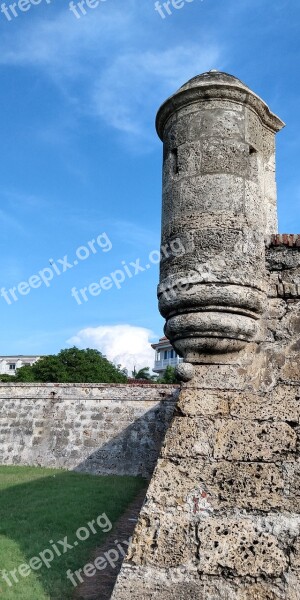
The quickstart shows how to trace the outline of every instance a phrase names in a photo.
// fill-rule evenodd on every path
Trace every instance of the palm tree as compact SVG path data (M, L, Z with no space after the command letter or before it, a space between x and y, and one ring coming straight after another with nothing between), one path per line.
M136 367L134 367L134 369L132 373L133 378L139 380L137 379L142 379L146 380L151 381L155 380L155 376L151 375L150 373L150 369L149 367L145 367L141 369L138 371L136 371Z

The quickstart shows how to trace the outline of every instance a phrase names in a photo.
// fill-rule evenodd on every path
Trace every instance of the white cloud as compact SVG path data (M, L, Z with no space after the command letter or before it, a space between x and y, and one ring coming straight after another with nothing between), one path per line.
M147 120L152 116L152 127L156 109L160 101L164 101L167 96L176 91L178 87L196 74L211 69L219 63L220 55L219 49L215 46L207 46L187 43L183 45L177 45L160 52L150 51L125 53L116 57L103 72L95 86L94 95L94 102L95 112L101 116L106 123L115 128L131 134L142 135L147 131Z
M103 353L108 359L116 364L120 364L127 369L130 375L134 368L139 369L149 365L151 370L154 363L154 351L151 347L149 339L153 334L149 329L124 324L126 325L103 326L86 328L80 331L66 342L69 344L82 348L88 347L97 349Z
M77 21L66 8L57 12L55 18L48 17L26 22L16 38L4 36L0 42L0 64L11 65L40 69L43 75L53 81L69 104L73 114L84 114L102 121L107 125L126 134L127 139L155 139L153 122L158 105L188 79L201 72L214 68L220 68L220 47L210 40L204 39L199 43L191 43L188 38L177 45L176 35L168 37L168 42L159 34L154 51L153 44L157 30L157 21L152 25L151 17L145 14L137 0L127 0L125 9L108 2L98 10ZM145 29L145 35L140 34Z
M37 67L46 69L45 74L53 77L61 75L74 76L88 72L91 66L98 64L99 70L99 60L107 55L107 48L121 43L128 37L133 18L133 14L129 5L125 11L111 5L108 10L104 10L89 14L78 22L65 7L57 13L55 17L51 19L48 14L45 18L24 21L24 25L20 30L17 37L12 37L10 31L2 36L0 48L0 64Z

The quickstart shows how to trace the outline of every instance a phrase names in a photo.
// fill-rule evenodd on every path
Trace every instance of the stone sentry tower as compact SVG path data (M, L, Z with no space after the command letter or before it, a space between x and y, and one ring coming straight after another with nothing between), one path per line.
M162 242L165 247L178 239L184 252L162 258L158 292L160 311L166 319L165 332L184 361L179 368L182 384L172 423L167 433L135 532L131 549L124 563L113 594L112 600L300 600L300 425L300 235L277 235L277 212L275 170L275 135L285 124L269 110L265 103L238 79L224 73L212 71L192 79L162 105L157 115L157 131L164 144Z
M266 104L237 79L223 73L211 72L194 78L163 104L157 115L157 130L164 144L162 242L166 246L174 238L179 238L185 250L183 255L163 259L161 265L161 282L159 288L160 311L167 320L166 334L180 355L193 364L203 362L203 353L212 355L240 350L258 336L258 322L266 305L265 239L267 234L277 232L277 215L275 173L275 135L283 126L283 122L270 112Z

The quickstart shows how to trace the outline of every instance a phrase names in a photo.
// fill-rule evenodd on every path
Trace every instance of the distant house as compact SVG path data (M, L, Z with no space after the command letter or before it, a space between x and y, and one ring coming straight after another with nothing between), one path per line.
M15 375L17 369L26 365L31 365L38 361L42 356L13 355L11 356L0 356L0 375Z
M155 352L155 362L153 370L157 374L162 375L165 370L167 366L171 366L176 367L182 360L177 354L170 343L167 337L161 337L158 343L151 345Z

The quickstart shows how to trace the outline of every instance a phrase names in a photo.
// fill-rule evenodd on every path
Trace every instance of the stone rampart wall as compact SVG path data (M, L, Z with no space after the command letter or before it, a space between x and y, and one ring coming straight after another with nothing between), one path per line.
M4 384L0 385L0 464L33 465L71 469L98 474L139 475L149 477L153 471L164 435L173 413L177 392L177 386L158 385L58 384Z

